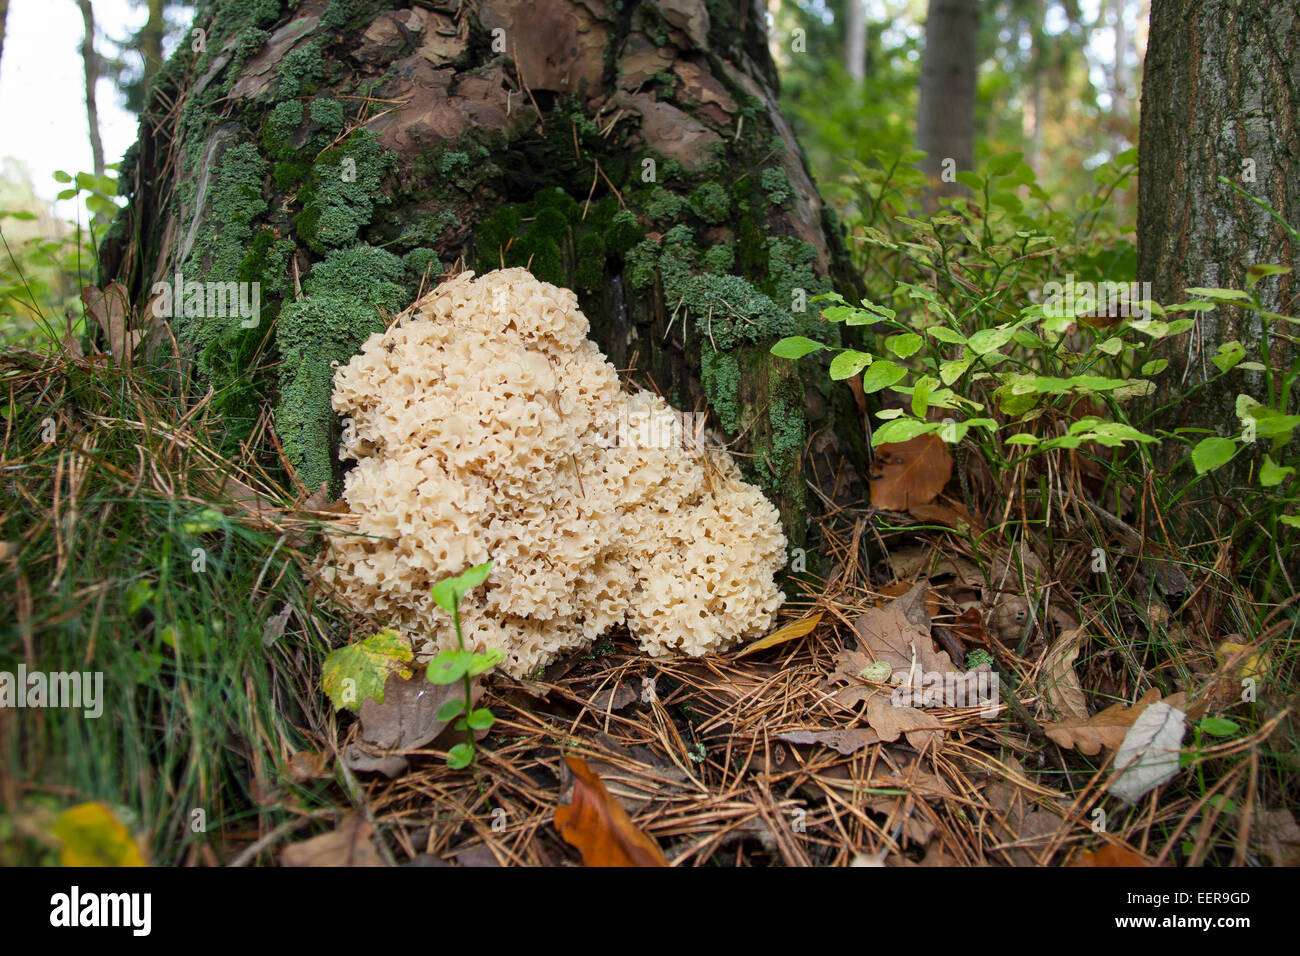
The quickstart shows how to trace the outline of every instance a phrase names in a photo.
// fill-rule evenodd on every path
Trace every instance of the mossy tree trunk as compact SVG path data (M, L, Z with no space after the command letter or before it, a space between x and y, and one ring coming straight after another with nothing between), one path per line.
M779 505L794 544L804 537L806 445L826 449L831 418L844 404L819 374L766 354L775 337L799 333L830 340L837 328L819 320L812 295L853 285L838 230L817 195L794 137L776 105L777 79L757 7L749 2L557 0L390 3L359 0L303 0L292 9L277 0L209 0L197 9L203 49L183 48L161 72L123 177L132 199L104 252L105 273L125 283L144 314L168 280L260 283L261 322L188 311L169 320L201 379L215 385L234 432L251 433L261 398L275 396L277 436L298 479L309 489L339 474L331 452L337 427L329 407L331 361L345 362L369 333L443 273L518 265L577 292L597 342L616 365L684 410L710 410L750 473ZM248 370L268 358L280 360L276 376L260 381Z
M1293 4L1261 0L1154 0L1142 88L1138 236L1138 280L1150 282L1153 299L1164 304L1187 300L1187 287L1244 288L1247 268L1260 263L1294 266L1300 249L1283 224L1220 178L1269 204L1292 229L1300 228L1300 119L1300 13ZM1219 346L1234 339L1243 343L1248 357L1287 372L1298 358L1294 346L1277 336L1264 337L1255 314L1221 303L1215 311L1198 315L1194 330L1173 339L1161 353L1172 365L1160 378L1159 406L1178 401L1171 414L1161 414L1157 426L1170 431L1179 426L1214 427L1224 436L1241 430L1234 412L1236 395L1243 392L1268 402L1262 373L1238 369L1183 402L1179 397L1220 373L1211 361ZM1266 309L1286 315L1297 314L1295 274L1265 279L1259 286ZM1231 476L1242 481L1253 457L1240 455ZM1294 395L1283 398L1293 411Z

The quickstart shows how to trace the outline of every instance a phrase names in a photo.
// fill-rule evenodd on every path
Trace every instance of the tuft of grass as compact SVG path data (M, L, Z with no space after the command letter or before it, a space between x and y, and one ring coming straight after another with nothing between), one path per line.
M0 844L0 865L49 860L48 815L73 804L99 800L117 808L156 864L222 863L240 845L327 800L326 782L295 783L280 771L293 755L334 738L313 679L338 618L309 591L303 521L295 521L251 453L237 463L213 451L212 394L193 404L169 392L160 377L94 362L11 350L0 355L0 554L0 603L0 671L87 672L102 675L102 715L95 719L73 708L0 709L0 832L14 837Z

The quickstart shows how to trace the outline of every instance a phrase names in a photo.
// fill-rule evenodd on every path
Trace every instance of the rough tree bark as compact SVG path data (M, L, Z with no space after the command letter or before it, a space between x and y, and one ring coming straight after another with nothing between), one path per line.
M1300 119L1300 11L1292 4L1261 0L1155 0L1151 6L1149 43L1143 80L1139 158L1138 280L1151 282L1153 298L1162 303L1184 301L1186 287L1244 288L1245 271L1254 264L1294 265L1300 249L1269 213L1220 181L1222 176L1273 207L1293 228L1300 227ZM1220 343L1236 339L1244 343L1249 358L1268 355L1274 369L1289 369L1297 351L1274 336L1266 344L1251 313L1221 305L1216 311L1199 315L1194 330L1172 341L1164 353L1172 367L1161 377L1157 403L1163 405L1218 373L1210 361ZM1244 391L1264 400L1262 374L1237 370L1161 419L1161 428L1191 425L1216 427L1224 434L1240 430L1234 412L1234 395ZM1297 313L1295 274L1261 282L1266 308L1285 314Z
M934 198L962 188L945 171L954 172L972 169L974 159L976 36L978 24L978 0L929 0L917 117L917 147L928 154L919 166L932 182L930 206L934 206Z
M611 3L604 0L480 0L476 3L303 0L289 13L276 0L209 0L196 11L206 49L183 47L160 72L122 177L131 200L104 249L104 277L123 281L143 315L152 314L159 281L258 282L263 306L259 325L211 315L173 317L172 328L201 380L213 385L233 428L251 432L262 400L276 401L275 427L287 461L307 489L340 475L334 449L338 425L329 408L331 361L345 361L388 313L400 309L442 273L525 264L542 280L573 287L610 361L684 410L710 409L749 472L780 508L793 544L804 540L806 483L805 448L840 455L831 419L848 405L818 375L767 354L772 340L784 334L836 335L807 299L823 290L854 285L838 230L817 195L792 132L777 107L777 81L758 4L697 0ZM281 361L271 382L249 389L247 371L269 352Z

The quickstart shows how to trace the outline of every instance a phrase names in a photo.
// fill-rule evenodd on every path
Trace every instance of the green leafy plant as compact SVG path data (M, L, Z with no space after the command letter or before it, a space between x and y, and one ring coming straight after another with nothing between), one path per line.
M445 702L436 716L442 721L456 720L454 728L467 731L467 742L453 746L447 756L447 764L455 770L469 766L476 757L475 731L488 729L495 723L495 716L489 708L473 708L471 679L490 670L504 659L504 652L497 648L482 654L465 649L458 607L464 594L485 582L492 569L492 561L468 569L458 576L443 579L433 586L431 593L439 607L451 614L458 642L458 649L442 651L430 664L427 673L430 682L440 685L463 681L464 698Z

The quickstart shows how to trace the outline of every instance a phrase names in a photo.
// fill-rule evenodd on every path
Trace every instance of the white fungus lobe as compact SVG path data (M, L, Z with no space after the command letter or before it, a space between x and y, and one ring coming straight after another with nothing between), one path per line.
M434 582L491 559L495 566L486 584L466 595L460 611L466 646L477 651L501 648L506 672L520 677L569 649L583 647L622 622L650 656L719 652L767 632L784 597L773 581L786 556L776 507L742 478L731 458L657 395L624 392L616 371L587 337L589 326L572 291L538 281L522 268L451 278L423 297L334 374L333 408L347 419L340 456L357 461L347 475L343 497L354 520L329 536L322 573L344 600L409 633L425 655L457 646L450 618L429 596Z

